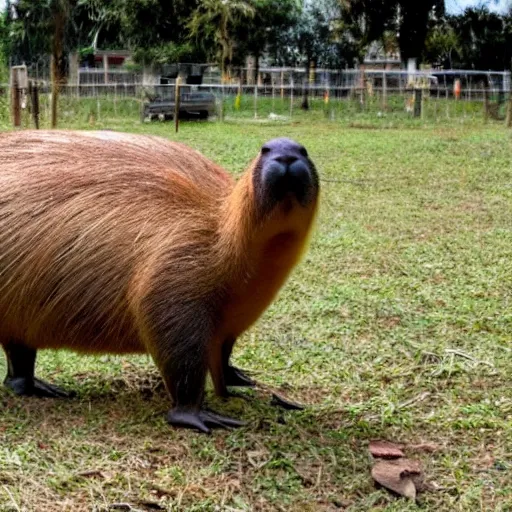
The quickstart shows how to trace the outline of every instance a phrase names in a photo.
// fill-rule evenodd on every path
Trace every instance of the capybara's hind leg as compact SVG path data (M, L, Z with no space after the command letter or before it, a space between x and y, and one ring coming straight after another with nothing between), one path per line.
M18 341L11 340L2 344L6 355L8 370L7 375L4 381L5 386L10 389L16 394L22 396L52 397L57 398L62 398L69 397L71 393L67 393L54 386L36 378L34 374L36 357L37 353L35 349L29 347Z

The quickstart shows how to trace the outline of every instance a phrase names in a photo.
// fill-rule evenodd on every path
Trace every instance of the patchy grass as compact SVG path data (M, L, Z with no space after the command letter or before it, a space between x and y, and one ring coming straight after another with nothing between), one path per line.
M322 204L317 229L308 255L259 324L241 339L236 351L237 364L253 371L259 380L310 406L304 412L283 412L269 406L269 392L245 392L251 399L218 403L209 392L207 401L248 421L248 427L234 432L217 431L210 437L172 429L164 421L169 403L150 359L143 357L84 357L62 352L40 353L38 375L79 392L76 399L60 401L20 399L0 390L0 511L107 511L112 504L126 503L139 510L285 510L296 511L365 510L512 511L512 206L511 136L502 127L450 126L387 130L351 129L335 124L302 122L284 126L189 123L175 137L170 124L143 125L121 120L108 128L161 134L186 142L238 174L266 139L285 134L305 143L322 176ZM405 444L405 452L422 461L428 479L436 483L438 489L421 495L418 506L375 488L370 477L369 440L383 438ZM5 361L0 358L0 374L5 372Z

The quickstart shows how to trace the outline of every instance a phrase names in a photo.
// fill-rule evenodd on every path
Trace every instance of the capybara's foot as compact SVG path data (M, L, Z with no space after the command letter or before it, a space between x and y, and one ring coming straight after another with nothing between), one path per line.
M5 386L19 396L32 396L44 398L70 398L76 394L73 392L67 392L59 388L58 387L36 378L18 377L13 378L7 377L4 382Z
M273 406L282 408L286 410L304 410L305 406L301 404L291 401L273 392L272 397L270 404Z
M243 426L247 423L222 416L214 412L202 409L201 410L179 407L175 407L167 414L167 420L172 426L195 429L203 433L209 434L212 428L238 428Z
M257 383L252 379L242 370L234 366L228 365L224 371L224 376L225 382L227 386L240 387L254 387Z

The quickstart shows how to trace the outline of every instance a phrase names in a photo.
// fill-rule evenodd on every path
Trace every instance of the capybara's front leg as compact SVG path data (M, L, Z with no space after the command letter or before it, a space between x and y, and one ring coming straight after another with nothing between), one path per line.
M31 396L51 398L66 398L71 396L75 393L69 393L62 390L55 386L36 378L34 374L37 351L18 340L9 340L6 342L2 343L6 356L8 368L7 376L4 381L5 386L19 396Z
M254 387L257 383L247 375L244 370L241 369L230 364L230 359L236 338L230 338L224 341L222 348L222 359L223 373L226 386L241 387Z
M212 344L213 332L213 323L209 317L208 308L197 306L183 305L183 308L178 308L181 314L176 314L176 307L152 315L154 339L150 340L151 351L173 401L173 407L167 415L168 422L177 427L192 428L210 434L210 428L230 428L244 426L244 422L225 417L204 408L203 403L206 378L208 369L209 353Z

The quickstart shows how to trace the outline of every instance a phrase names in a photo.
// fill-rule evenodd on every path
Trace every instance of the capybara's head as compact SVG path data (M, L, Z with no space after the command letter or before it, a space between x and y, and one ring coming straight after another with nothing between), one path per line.
M277 138L269 141L263 145L253 170L253 183L256 199L267 212L277 206L280 202L292 199L305 208L316 202L319 187L317 171L306 150L302 145L288 138Z

